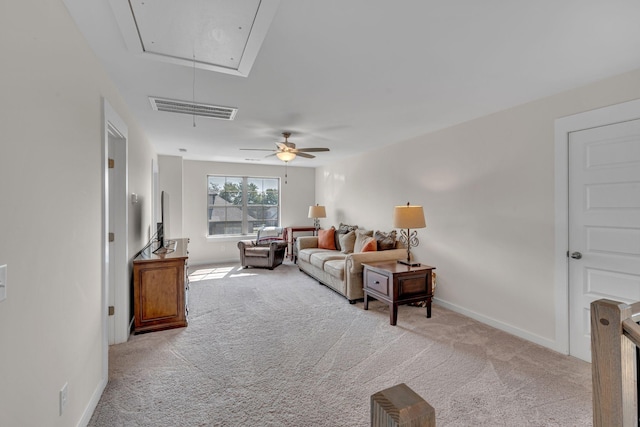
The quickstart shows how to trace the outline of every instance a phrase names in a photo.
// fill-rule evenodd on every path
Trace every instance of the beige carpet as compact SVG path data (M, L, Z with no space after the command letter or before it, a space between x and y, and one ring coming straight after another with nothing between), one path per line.
M403 381L435 407L438 426L591 426L591 388L590 365L514 337L435 305L432 318L427 320L424 308L400 306L397 327L389 326L388 308L375 300L365 312L361 303L351 305L342 297L303 274L294 265L286 263L272 271L259 269L240 270L237 266L218 266L194 272L189 296L190 322L187 328L138 335L110 349L110 381L89 426L369 426L369 395Z

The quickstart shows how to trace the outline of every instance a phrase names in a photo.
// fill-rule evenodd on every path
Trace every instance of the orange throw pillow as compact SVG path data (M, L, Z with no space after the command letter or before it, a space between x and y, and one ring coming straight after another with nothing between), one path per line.
M372 237L368 237L365 243L362 248L362 252L378 251L377 250L377 241Z
M318 230L318 248L332 250L336 250L335 241L335 228L333 227L328 230L321 230L323 229Z

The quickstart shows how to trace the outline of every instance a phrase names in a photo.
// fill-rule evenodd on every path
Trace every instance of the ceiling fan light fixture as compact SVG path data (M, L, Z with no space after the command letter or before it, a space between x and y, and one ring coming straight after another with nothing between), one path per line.
M281 151L276 153L276 155L281 161L288 162L293 160L296 158L296 154L292 152L286 151Z

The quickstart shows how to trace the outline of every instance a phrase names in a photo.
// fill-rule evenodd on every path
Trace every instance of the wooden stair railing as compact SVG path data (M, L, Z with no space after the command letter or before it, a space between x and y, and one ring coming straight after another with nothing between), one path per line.
M404 383L402 383L370 395L370 405L371 427L436 427L435 411L433 407Z
M601 299L591 303L591 340L593 395L593 427L618 426L625 427L638 426L638 386L637 347L640 347L640 327L637 323L640 319L640 302L631 305L606 299Z

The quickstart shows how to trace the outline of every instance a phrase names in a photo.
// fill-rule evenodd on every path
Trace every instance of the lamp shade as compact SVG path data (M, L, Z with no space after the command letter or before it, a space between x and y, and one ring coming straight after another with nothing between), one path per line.
M397 206L394 208L393 221L394 228L409 229L426 228L426 223L422 206L408 205L402 206Z
M308 218L326 218L326 211L325 206L316 205L314 206L310 206L309 209L308 214Z
M282 161L287 162L291 161L296 158L296 154L292 152L286 151L280 151L276 153L276 156Z

